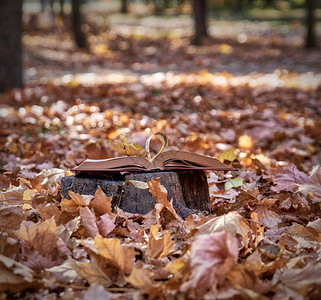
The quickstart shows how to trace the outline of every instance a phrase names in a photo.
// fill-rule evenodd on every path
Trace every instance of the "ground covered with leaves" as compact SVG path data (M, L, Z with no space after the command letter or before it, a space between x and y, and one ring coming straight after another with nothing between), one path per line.
M191 23L188 18L162 18L162 30L156 26L155 17L127 21L121 18L88 14L86 24L90 51L76 50L61 19L57 19L54 31L46 16L25 15L24 33L26 88L1 95L0 120L1 167L0 222L0 298L53 299L125 299L140 298L161 299L318 299L321 295L321 222L320 218L321 186L320 154L321 118L321 51L302 51L302 29L297 23L274 27L270 23L218 22L211 27L213 39L198 48L190 45ZM148 182L149 191L157 200L156 208L146 215L131 214L111 206L112 197L106 196L99 188L94 196L70 193L71 201L62 197L60 187L61 178L73 173L69 170L87 158L109 158L117 155L107 143L127 134L129 141L142 144L153 132L165 132L170 140L169 149L180 149L217 157L238 166L240 170L227 173L208 172L212 213L208 215L190 215L184 220L174 209L158 179Z

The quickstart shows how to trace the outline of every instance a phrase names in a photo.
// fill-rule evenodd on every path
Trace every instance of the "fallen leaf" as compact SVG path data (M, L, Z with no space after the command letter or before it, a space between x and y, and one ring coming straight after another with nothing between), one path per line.
M79 208L79 212L81 220L81 224L86 228L87 235L92 238L94 239L98 234L99 233L98 228L96 222L96 218L95 216L87 206L83 207L81 207Z
M80 262L73 260L72 259L70 263L73 268L78 274L89 282L90 285L95 284L107 287L111 286L113 283L111 279L95 264L88 262Z
M106 195L99 186L96 192L95 191L95 196L93 200L91 200L90 205L90 207L93 207L96 212L101 215L103 215L107 213L110 214L112 214L112 204L111 206L112 199L113 197L111 196L107 197Z
M224 186L226 191L230 190L230 189L239 187L243 185L243 178L239 177L237 178L231 179L226 182Z
M110 264L118 268L122 272L126 275L129 275L131 272L135 258L136 252L133 246L122 245L119 239L114 238L110 239L104 238L99 235L97 235L94 242L94 246L97 250L99 255L103 256Z
M229 233L224 231L200 235L194 238L191 249L190 260L190 275L188 280L181 287L181 291L188 292L191 297L202 298L206 297L206 293L216 290L218 285L223 283L229 273L237 262L239 252L238 251L238 240Z
M233 211L218 217L213 218L197 228L199 230L195 233L198 235L208 234L217 232L226 231L234 236L238 234L242 237L243 245L247 248L249 234L252 232L250 227L245 219L236 211Z
M159 235L159 229L158 225L152 225L150 228L149 241L148 239L147 255L148 257L157 259L158 258L162 258L168 256L169 254L172 250L175 244L175 243L171 238L171 233L170 231L166 231L161 238Z
M34 277L35 275L31 269L24 265L0 254L0 292L7 292L16 293L32 287L38 287L42 284L37 283L36 279Z
M319 166L315 166L313 170L310 177L309 178L307 184L303 184L299 185L299 187L298 191L303 192L305 192L311 195L312 195L314 202L317 203L321 202L321 169Z
M75 214L79 213L79 207L86 207L87 205L82 196L78 194L71 191L69 191L69 194L71 198L71 200L65 199L60 203L61 209L63 211L65 211L71 214Z
M21 223L26 217L23 213L23 208L19 205L0 205L0 228L2 231L15 230L19 229Z
M274 191L279 192L283 190L294 191L297 187L297 185L301 185L307 183L308 183L309 177L304 173L298 170L295 166L291 165L284 167L279 167L272 171L272 176L275 186L270 187Z

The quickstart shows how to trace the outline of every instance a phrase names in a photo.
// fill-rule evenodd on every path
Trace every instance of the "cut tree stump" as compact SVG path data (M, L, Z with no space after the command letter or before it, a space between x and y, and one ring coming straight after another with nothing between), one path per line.
M127 212L134 213L145 214L155 208L156 200L147 189L141 189L133 186L125 181L130 180L134 180L146 182L154 178L160 177L161 183L166 189L168 193L168 200L173 199L173 204L176 210L183 218L187 217L189 213L210 213L210 205L209 190L206 176L204 171L200 170L186 170L182 171L163 171L155 172L126 174L122 175L119 173L81 173L74 176L68 176L63 178L61 184L63 197L70 199L69 190L84 195L94 195L99 186L107 196L113 196L112 204L114 208L116 206Z

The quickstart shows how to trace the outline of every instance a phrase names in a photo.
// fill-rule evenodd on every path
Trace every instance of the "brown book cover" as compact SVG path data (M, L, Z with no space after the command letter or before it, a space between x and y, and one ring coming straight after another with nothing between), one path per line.
M88 159L72 170L75 171L85 171L90 172L95 171L104 172L102 171L124 172L129 171L136 172L160 170L184 170L188 169L193 170L213 170L228 171L235 170L218 160L218 159L207 156L196 154L191 152L175 150L163 151L166 147L168 143L167 135L158 132L147 139L145 147L148 156L147 158L136 156L125 156L106 159ZM150 156L149 144L152 137L157 136L162 137L162 147L158 153L152 159Z

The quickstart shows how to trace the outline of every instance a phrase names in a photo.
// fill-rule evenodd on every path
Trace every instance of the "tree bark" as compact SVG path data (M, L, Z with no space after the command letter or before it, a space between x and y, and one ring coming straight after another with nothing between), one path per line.
M82 30L82 19L80 10L80 6L81 0L72 0L72 19L73 31L75 39L76 45L80 48L87 48L87 44L84 32Z
M193 0L193 7L194 23L195 33L193 43L195 45L200 45L201 43L202 38L208 36L207 29L207 22L206 11L207 7L206 4L206 0Z
M23 86L22 73L22 45L21 41L22 25L22 0L0 0L0 92L4 91L8 88L20 88Z
M305 43L306 48L313 48L317 46L315 32L315 14L314 16L315 10L315 0L306 0L306 24L307 22L306 45Z

